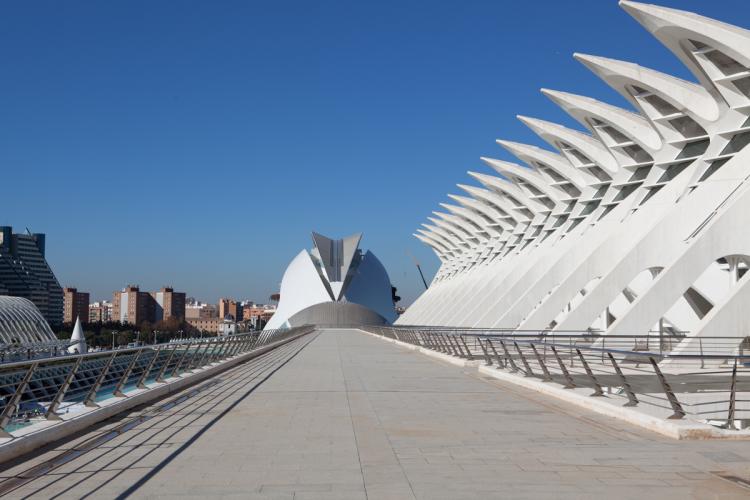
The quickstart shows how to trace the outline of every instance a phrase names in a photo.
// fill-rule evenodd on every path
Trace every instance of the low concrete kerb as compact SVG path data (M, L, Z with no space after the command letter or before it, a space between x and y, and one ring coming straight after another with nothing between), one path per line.
M268 345L258 349L197 370L187 376L173 377L159 383L153 382L145 389L138 389L128 392L125 397L115 397L99 402L99 406L69 415L60 415L60 420L51 420L39 422L14 432L12 438L0 438L0 463L11 460L52 442L70 436L91 426L137 406L157 400L181 390L188 386L212 377L237 365L255 358L283 345L298 339L303 336L314 332L314 329Z
M721 429L704 423L686 420L668 420L644 413L629 407L622 406L616 401L607 397L594 398L565 389L560 386L534 378L529 378L510 373L493 366L487 366L482 361L462 359L394 339L381 336L373 333L360 330L364 333L407 349L419 352L431 358L462 367L475 368L479 374L517 385L541 394L544 394L606 416L614 418L677 440L723 439L732 440L750 440L750 431L736 431Z

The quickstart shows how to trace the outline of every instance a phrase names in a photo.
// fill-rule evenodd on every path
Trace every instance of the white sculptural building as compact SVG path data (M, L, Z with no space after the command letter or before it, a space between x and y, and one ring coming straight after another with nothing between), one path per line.
M367 324L374 325L391 324L396 318L390 279L384 267L371 251L364 252L358 248L362 234L356 234L343 239L334 240L313 232L312 237L314 246L311 251L303 250L294 258L285 271L280 288L280 301L277 309L264 330L269 330L310 324L326 326L345 326Z
M598 330L605 334L641 334L657 330L689 340L702 337L750 335L750 283L745 275L750 261L750 148L745 147L750 141L750 31L683 11L622 0L620 5L685 64L696 80L687 81L628 62L577 53L574 57L627 99L634 110L622 109L581 95L545 89L541 92L581 124L580 130L521 115L519 119L551 146L547 149L499 139L498 144L519 159L523 164L481 158L497 175L468 172L481 186L457 185L465 193L453 195L415 236L434 250L442 263L429 289L399 318L397 324L509 328L525 330Z

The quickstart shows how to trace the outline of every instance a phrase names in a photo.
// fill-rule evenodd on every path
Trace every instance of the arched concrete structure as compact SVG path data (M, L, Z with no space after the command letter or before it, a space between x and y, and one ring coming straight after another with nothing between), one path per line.
M665 322L688 338L717 335L743 335L750 332L750 315L745 314L750 294L744 269L735 271L732 289L714 282L728 278L723 266L732 266L731 256L750 255L750 148L744 147L750 143L750 31L686 12L623 0L620 5L682 60L697 79L692 83L632 63L578 53L574 57L627 99L634 109L627 110L571 93L544 89L543 93L580 123L588 133L534 118L518 117L557 152L504 140L497 142L528 166L482 158L499 176L469 172L483 187L459 185L471 198L451 197L474 215L464 217L456 210L450 228L433 226L419 238L434 249L442 263L429 289L399 318L398 324L569 330L601 329L603 334L642 334ZM651 279L635 279L649 268L661 270ZM481 237L469 237L483 220Z

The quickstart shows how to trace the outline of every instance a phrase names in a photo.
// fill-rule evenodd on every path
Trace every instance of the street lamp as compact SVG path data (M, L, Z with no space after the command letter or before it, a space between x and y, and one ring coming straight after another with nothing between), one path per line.
M112 336L112 350L116 349L115 348L115 336L120 332L114 331L111 332Z

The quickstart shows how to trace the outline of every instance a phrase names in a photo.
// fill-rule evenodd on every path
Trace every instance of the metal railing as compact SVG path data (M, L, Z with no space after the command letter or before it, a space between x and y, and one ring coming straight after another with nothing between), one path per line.
M376 334L453 356L476 361L521 375L559 384L566 389L587 389L592 397L605 396L649 414L674 419L690 418L727 429L740 429L750 426L750 353L744 353L747 342L746 337L716 337L700 339L674 335L603 336L597 332L526 331L419 327L392 327L370 326L362 329Z
M60 419L60 415L81 411L109 398L123 398L132 390L153 388L172 378L188 376L193 372L274 343L312 332L314 327L303 326L284 330L256 331L228 336L199 339L188 339L161 344L93 353L62 356L0 364L0 437L13 437L12 432L38 421Z

